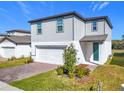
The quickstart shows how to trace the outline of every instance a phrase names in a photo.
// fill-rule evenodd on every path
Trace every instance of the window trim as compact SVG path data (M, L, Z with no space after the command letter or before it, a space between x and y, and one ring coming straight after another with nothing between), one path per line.
M59 17L61 18L57 18L56 21L56 33L63 33L64 31L64 26L63 17ZM58 19L62 19L62 24L60 25L58 25ZM58 31L58 26L62 26L62 31Z
M98 29L98 25L97 21L93 21L92 24L92 32L96 32ZM96 30L93 29L94 26L93 25L94 22L96 22Z
M37 35L41 35L42 33L42 22L38 22L37 25ZM41 32L39 33L38 29L39 30L38 26L40 23L41 30L40 28Z

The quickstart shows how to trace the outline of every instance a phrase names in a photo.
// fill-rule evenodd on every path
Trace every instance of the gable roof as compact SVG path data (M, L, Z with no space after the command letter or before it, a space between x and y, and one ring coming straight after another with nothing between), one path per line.
M8 37L4 37L0 42L0 43L7 39L8 40L16 44L31 44L31 36L6 36Z
M7 31L8 33L11 32L17 32L22 33L26 33L30 34L30 31L26 30L19 29L16 29Z
M78 13L74 11L70 12L68 12L61 14L59 14L51 16L40 18L29 21L28 22L28 23L32 23L41 21L48 20L60 17L68 16L73 15L71 16L75 16L82 20L86 22L89 21L99 20L102 19L106 20L108 24L110 27L110 28L114 28L113 27L108 17L109 16L101 16L88 18L81 17L83 16Z

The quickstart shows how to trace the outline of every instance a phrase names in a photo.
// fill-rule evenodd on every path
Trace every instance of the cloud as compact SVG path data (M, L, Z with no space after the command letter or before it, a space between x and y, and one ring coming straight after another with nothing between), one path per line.
M0 14L1 15L11 22L15 24L19 24L18 21L17 21L13 18L7 14L3 13Z
M99 11L106 7L110 4L110 2L106 2L100 1L102 2L91 2L90 7L90 9L94 12L95 11Z
M101 10L109 5L109 2L104 2L99 6L98 10Z
M98 8L100 4L101 3L97 3L93 5L92 10L92 11L96 11Z
M90 5L90 8L92 8L95 2L93 0Z
M31 13L28 8L26 4L25 3L21 1L17 1L18 4L22 10L25 14L30 14Z
M24 17L28 18L26 19L28 20L33 19L29 16L31 16L31 11L30 13L29 8L24 2L20 1L17 1L17 3L22 10L22 11L24 14L23 13Z
M1 8L0 8L0 12L7 13L9 12L5 9Z
M44 6L47 6L47 2L43 1L38 2Z
M15 24L19 24L18 23L14 18L11 17L13 16L9 16L9 12L5 9L0 7L0 13L1 11L0 15L1 15L7 19Z

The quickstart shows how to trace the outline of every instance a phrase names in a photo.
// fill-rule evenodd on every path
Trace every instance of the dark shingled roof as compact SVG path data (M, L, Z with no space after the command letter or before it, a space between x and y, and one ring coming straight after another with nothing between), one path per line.
M31 44L31 36L6 36L8 37L4 37L1 42L5 40L6 39L16 44Z
M51 16L40 18L29 21L27 22L32 23L41 21L48 20L60 17L68 16L72 15L77 17L82 20L86 22L89 21L99 20L102 19L106 20L108 24L110 27L110 28L114 28L113 27L108 17L109 16L101 16L88 18L81 17L83 16L78 13L74 11L70 12L68 12L61 14L59 14Z
M102 41L106 40L107 36L108 35L93 35L89 36L85 36L79 41L85 41L83 42L88 41L86 42L90 41L88 42L93 41Z
M7 31L8 32L16 32L25 33L29 33L30 35L30 31L26 30L16 29Z
M40 18L29 21L27 22L31 23L41 21L52 19L56 18L61 17L72 15L76 16L81 19L84 20L84 18L78 13L74 11L70 12L68 12L61 14L59 14L51 16Z

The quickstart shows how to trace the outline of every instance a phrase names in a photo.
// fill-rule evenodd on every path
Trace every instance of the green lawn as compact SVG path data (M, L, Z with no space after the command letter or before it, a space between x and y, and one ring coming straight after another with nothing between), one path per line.
M16 66L22 65L26 64L26 61L30 59L28 58L19 58L21 59L17 59L5 61L1 61L0 64L0 68L6 68Z
M124 50L113 50L113 55L112 59L109 64L116 65L118 65L124 67Z
M120 86L123 82L124 84L124 68L119 66L113 65L105 65L103 66L98 66L89 76L85 81L77 79L76 80L63 77L58 77L56 72L55 70L40 74L29 78L18 81L13 82L9 83L14 86L24 90L30 91L34 90L32 91L47 90L97 90L97 84L100 80L103 84L103 90L120 90Z

